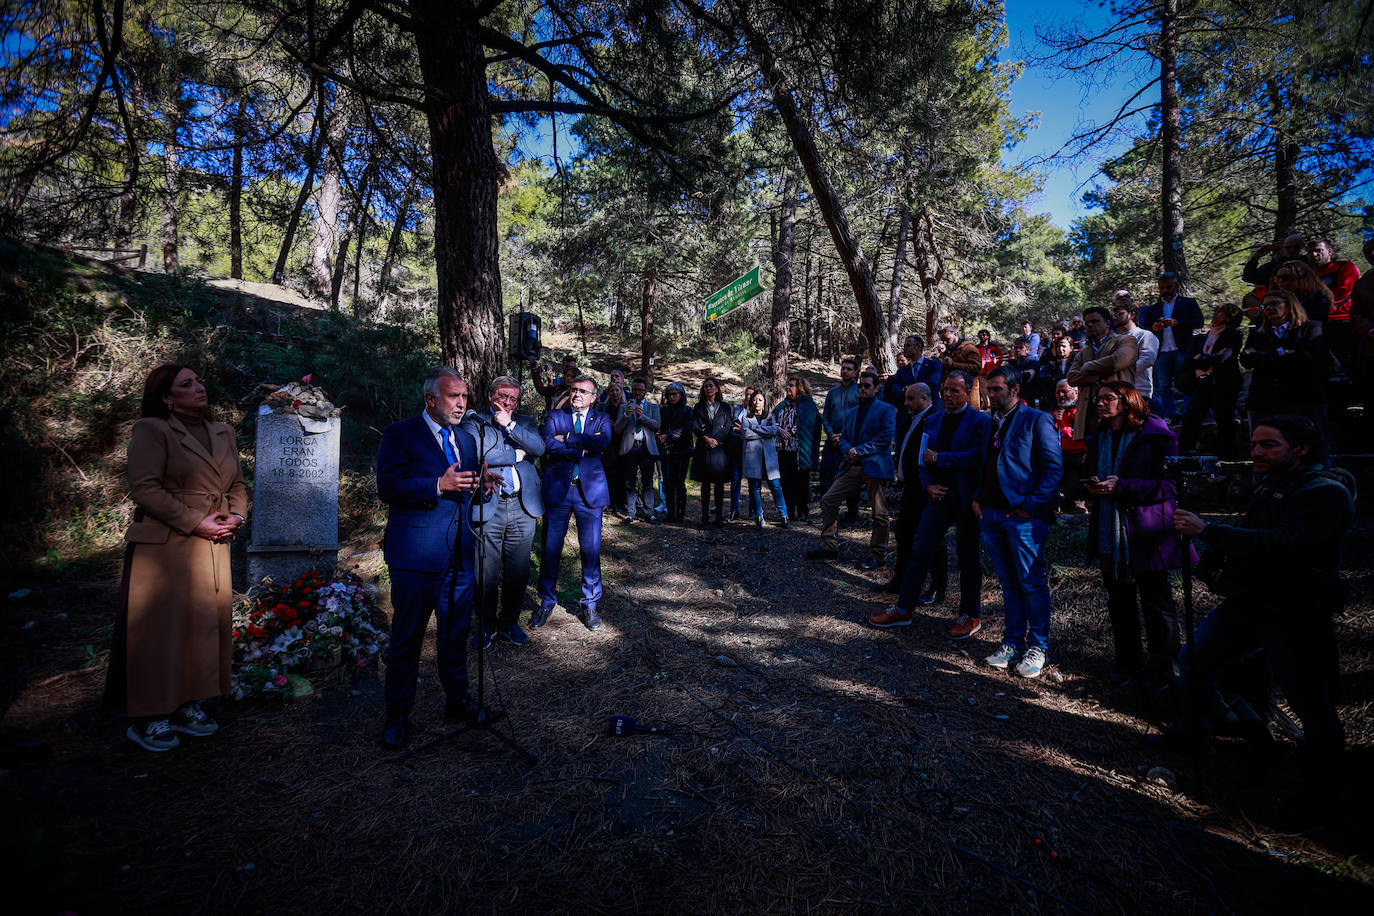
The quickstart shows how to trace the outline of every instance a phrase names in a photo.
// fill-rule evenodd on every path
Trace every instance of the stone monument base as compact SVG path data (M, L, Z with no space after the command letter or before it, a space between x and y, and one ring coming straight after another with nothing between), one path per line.
M258 586L264 577L269 577L278 585L284 585L294 580L304 572L315 569L330 571L337 567L339 545L312 547L294 546L285 547L265 546L248 546L248 571L247 588Z

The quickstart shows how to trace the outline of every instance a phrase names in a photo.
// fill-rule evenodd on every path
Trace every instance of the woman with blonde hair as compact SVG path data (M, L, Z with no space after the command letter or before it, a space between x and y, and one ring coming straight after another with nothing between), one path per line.
M1262 301L1263 321L1252 330L1240 355L1241 364L1252 371L1247 408L1252 429L1266 418L1284 414L1307 416L1315 422L1324 439L1326 435L1326 383L1329 372L1329 358L1320 322L1310 321L1296 294L1286 288L1267 291Z
M1309 321L1326 322L1332 306L1333 298L1331 290L1321 282L1313 268L1304 261L1291 261L1279 265L1273 272L1273 289L1290 291L1297 297Z

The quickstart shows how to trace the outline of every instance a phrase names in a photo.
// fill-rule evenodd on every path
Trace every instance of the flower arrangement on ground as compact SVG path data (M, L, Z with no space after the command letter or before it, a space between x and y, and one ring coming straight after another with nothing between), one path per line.
M330 579L320 570L312 570L283 586L270 583L249 592L235 605L232 631L234 643L233 696L237 699L282 692L289 684L288 676L315 668L333 668L335 660L350 668L366 668L378 655L388 639L386 621L376 604L374 588L347 574Z

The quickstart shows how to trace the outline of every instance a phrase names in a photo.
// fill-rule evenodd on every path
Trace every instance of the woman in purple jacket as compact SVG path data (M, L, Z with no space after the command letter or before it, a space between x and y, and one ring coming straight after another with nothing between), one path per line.
M1115 665L1109 678L1113 686L1125 686L1138 675L1154 686L1168 685L1179 644L1179 625L1169 572L1182 566L1183 554L1173 524L1177 493L1175 483L1164 476L1165 457L1178 454L1177 438L1164 421L1149 414L1147 403L1131 384L1117 381L1100 385L1097 397L1098 432L1091 438L1084 468L1086 493L1095 499L1089 526L1089 556L1099 561L1108 598L1108 610L1114 638ZM1142 615L1149 655L1142 653L1140 627Z

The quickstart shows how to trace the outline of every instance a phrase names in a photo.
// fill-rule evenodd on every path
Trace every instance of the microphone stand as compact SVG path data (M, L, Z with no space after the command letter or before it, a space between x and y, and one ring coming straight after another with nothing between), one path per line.
M514 738L497 729L496 724L507 717L504 711L490 710L485 703L485 661L486 647L485 600L487 585L484 569L486 546L480 531L487 521L474 515L474 509L484 491L484 483L479 478L479 485L468 498L468 528L475 538L474 615L477 621L477 670L476 711L472 722L440 735L392 759L399 760L407 758L471 731L480 730L496 738L518 754L530 766L538 764L538 758L519 744ZM471 417L481 426L479 476L486 467L486 457L500 440L494 438L487 446L487 429L500 436L495 425L476 412L470 411L464 418ZM452 610L456 602L461 557L459 543L455 543L450 558L449 605ZM457 536L461 542L461 530Z
M1194 659L1194 628L1193 575L1191 558L1192 538L1179 532L1178 537L1182 552L1182 575L1184 614L1184 633L1185 637L1184 656L1186 660L1187 682L1181 686L1188 692L1188 721L1180 723L1192 746L1191 754L1195 784L1200 788L1202 784L1202 756L1200 723L1203 715L1200 704L1204 702Z

